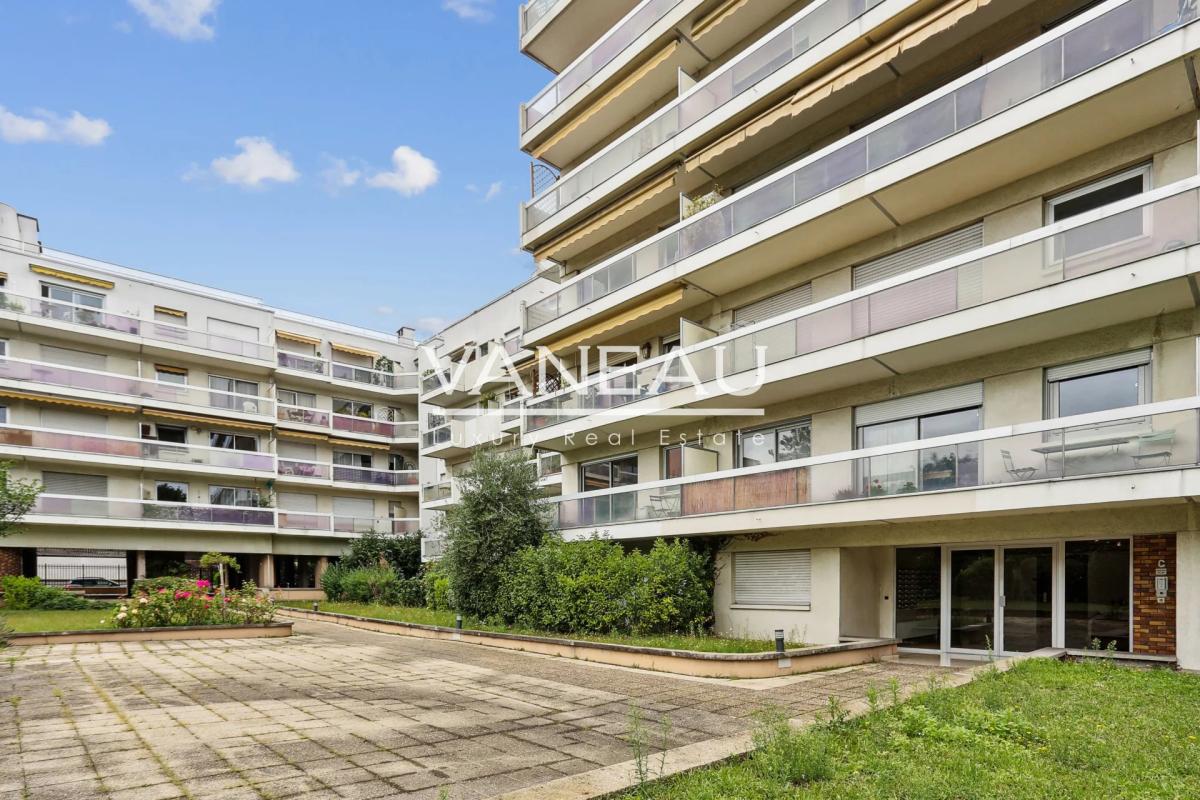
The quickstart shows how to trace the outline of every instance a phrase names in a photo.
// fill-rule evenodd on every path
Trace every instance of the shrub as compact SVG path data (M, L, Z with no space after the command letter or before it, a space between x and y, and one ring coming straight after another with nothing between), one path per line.
M18 576L7 576L0 579L0 590L4 592L5 607L10 610L79 610L91 607L88 601L58 588L45 586L37 579Z
M112 624L118 628L169 627L215 625L249 625L270 623L274 616L274 605L270 599L260 595L255 584L248 582L240 589L227 591L224 597L213 593L209 581L189 581L189 588L170 589L162 588L151 591L138 591L135 596L118 607L112 619Z
M449 578L441 568L440 562L436 562L427 565L422 577L424 601L425 606L434 610L452 610L452 605L450 595L450 589Z
M3 617L0 617L0 651L8 647L11 638L15 631L7 622Z
M187 577L171 576L162 576L153 578L140 578L135 580L132 594L157 592L161 589L165 589L171 592L195 588L195 580Z
M496 602L497 615L513 625L561 633L648 633L695 632L707 624L711 610L711 587L707 559L681 541L657 541L649 552L625 551L620 545L603 539L567 542L552 537L540 546L525 548L507 560Z
M523 548L539 545L548 532L548 509L542 504L536 474L523 451L516 450L505 453L477 451L470 469L461 479L462 493L458 504L447 511L445 519L446 545L441 567L447 577L450 595L457 611L479 618L491 617L496 611L498 595L507 558Z
M391 568L345 569L342 576L339 596L329 598L333 600L364 604L397 605L400 592L399 584L403 581Z
M321 588L325 594L327 599L331 601L341 601L344 596L344 579L347 569L339 562L328 566L322 574L321 579Z
M421 536L417 534L399 534L368 532L352 542L347 553L343 555L339 563L344 567L351 569L366 569L382 567L389 567L403 578L417 577L421 569Z
M418 577L400 579L397 585L396 603L408 607L421 607L425 605L424 598L424 587L422 579Z

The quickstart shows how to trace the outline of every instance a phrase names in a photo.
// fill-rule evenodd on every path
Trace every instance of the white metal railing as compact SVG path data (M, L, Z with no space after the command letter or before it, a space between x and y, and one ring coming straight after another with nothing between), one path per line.
M9 424L0 424L0 446L36 448L40 450L84 453L174 464L190 464L229 469L243 469L274 473L276 468L275 458L273 454L149 440Z
M280 509L278 527L284 530L291 530L353 534L359 534L375 532L389 532L399 534L420 532L420 520L415 518L359 517L335 515L324 513L287 511Z
M390 421L334 413L329 410L283 404L278 404L277 417L279 421L316 427L336 431L358 433L403 440L419 438L419 423L414 420Z
M889 497L940 491L973 489L1196 466L1200 461L1199 396L1054 419L1002 426L990 429L655 482L569 495L546 501L555 507L560 528L569 528Z
M273 347L264 344L201 331L178 325L113 313L100 308L0 291L0 311L133 335L177 345L188 346L224 354L268 361L272 358Z
M261 527L275 527L275 510L268 508L208 505L105 497L40 494L30 516L63 516L121 520L203 523Z
M692 385L681 378L680 361L684 358L701 382L758 369L760 354L764 366L987 303L1133 263L1161 253L1200 244L1200 179L1192 178L925 267L716 337L687 348L588 380L580 386L526 402L525 430L533 432L571 418L602 412Z
M414 470L381 470L322 462L280 458L278 464L278 474L282 476L309 478L331 481L392 487L417 486L419 479L419 472Z
M613 256L572 280L554 294L526 307L525 330L535 328L751 229L768 220L990 118L1196 20L1200 12L1190 0L1109 0L893 113L771 175L643 242Z
M602 37L552 80L550 84L531 101L523 107L522 130L527 130L551 112L615 59L623 53L640 37L671 10L685 0L643 0L640 4L631 11Z
M745 95L765 80L856 20L884 0L816 0L714 73L705 78L664 108L628 131L568 173L561 174L555 182L524 206L524 231L529 231L591 190L667 142L725 104Z
M353 383L403 391L416 390L418 385L418 377L416 373L393 373L285 351L279 351L277 355L278 367Z
M256 415L270 415L275 402L269 397L240 394L184 384L173 383L30 360L0 356L0 379L4 379L51 385L74 389L220 409Z

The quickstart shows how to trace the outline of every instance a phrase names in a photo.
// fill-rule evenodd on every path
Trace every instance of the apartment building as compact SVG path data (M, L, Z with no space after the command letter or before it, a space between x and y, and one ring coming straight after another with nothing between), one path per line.
M556 73L520 111L520 146L532 156L531 197L521 211L521 242L540 264L536 279L519 289L519 320L489 306L450 329L436 369L461 361L473 341L506 344L552 374L524 401L515 445L559 454L561 493L551 499L558 526L569 539L600 534L641 547L659 537L705 537L721 544L713 610L719 630L768 636L778 628L808 642L894 636L906 650L966 656L1100 645L1200 667L1200 551L1197 357L1200 245L1196 56L1200 49L1195 0L811 0L647 0L598 4L579 0L536 0L522 8L521 49ZM425 412L475 402L461 387L423 396L424 454L469 455L470 437L442 446Z
M256 299L42 248L37 221L0 204L0 458L12 464L13 475L40 481L45 489L19 532L2 542L0 573L37 574L39 563L66 549L77 558L89 554L126 560L126 577L168 575L213 550L236 555L242 568L235 576L298 598L315 594L321 571L344 550L347 541L367 530L407 532L420 528L416 353L411 329L390 335L274 309Z

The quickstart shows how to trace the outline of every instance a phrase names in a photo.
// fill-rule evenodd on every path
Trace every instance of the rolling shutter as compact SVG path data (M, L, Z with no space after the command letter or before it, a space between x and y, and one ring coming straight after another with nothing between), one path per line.
M333 512L335 516L362 518L375 518L375 509L374 500L370 499L339 497L333 497Z
M855 425L864 426L925 415L982 406L983 401L983 384L980 382L858 407L855 410Z
M278 503L281 510L290 512L315 513L317 510L317 495L313 494L283 492L278 493Z
M744 327L808 305L812 303L812 286L810 282L733 310L733 328Z
M104 416L49 408L43 408L40 413L42 426L46 428L78 432L103 434L107 432L108 417Z
M918 268L983 247L983 226L981 222L874 260L853 268L852 275L852 288L857 289Z
M44 345L41 345L41 354L44 361L55 364L99 371L105 371L107 363L106 355Z
M281 458L305 461L317 461L317 450L316 445L296 442L284 441L279 441L277 444L277 456Z
M1140 350L1112 355L1086 361L1046 369L1046 378L1047 382L1053 382L1118 370L1148 364L1151 359L1151 350L1148 348Z
M259 329L255 327L209 317L207 321L207 329L209 333L234 339L254 342L258 340Z
M812 578L810 549L766 552L739 552L733 554L734 605L776 606L800 608L810 606Z
M107 497L107 477L102 475L94 475L51 472L43 472L42 482L45 494L58 495L99 497Z

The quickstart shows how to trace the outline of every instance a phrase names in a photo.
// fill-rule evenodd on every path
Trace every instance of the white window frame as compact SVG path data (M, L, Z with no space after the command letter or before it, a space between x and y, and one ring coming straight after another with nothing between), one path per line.
M56 302L62 302L90 309L102 310L106 299L106 295L79 289L75 287L43 281L40 284L40 294L42 298ZM54 289L63 290L71 294L71 300L63 300L51 296L49 292ZM95 306L79 302L79 297L94 298L99 301L99 305Z
M790 429L803 426L808 428L810 453L806 456L800 456L803 458L811 456L812 436L812 426L811 417L800 417L794 419L782 421L749 429L737 431L736 468L741 468L745 466L742 462L743 456L743 443L746 438L760 435L773 434L775 438L775 450L778 451L778 434L781 429ZM787 463L777 459L771 463Z
M1063 193L1045 198L1044 221L1047 226L1055 222L1055 210L1057 206L1100 190L1138 175L1143 176L1143 193L1152 189L1152 162L1146 162L1139 165L1113 173Z
M1048 377L1048 372L1053 366L1043 371L1044 401L1044 411L1047 419L1055 419L1059 417L1059 386L1067 380L1074 380L1132 368L1138 368L1138 406L1150 402L1153 396L1151 387L1153 359L1153 350L1149 348L1149 356L1145 363L1115 368L1097 365L1095 371L1083 373L1071 378L1052 380ZM1085 365L1093 361L1100 362L1104 357L1096 359L1090 359L1077 362L1069 362L1061 366L1075 364ZM1129 353L1142 352L1141 349Z
M305 408L316 408L317 394L290 389L277 389L277 398L280 403L291 406ZM299 401L302 397L306 399L311 399L311 404L306 404ZM290 395L294 402L289 402L283 398L285 394Z

